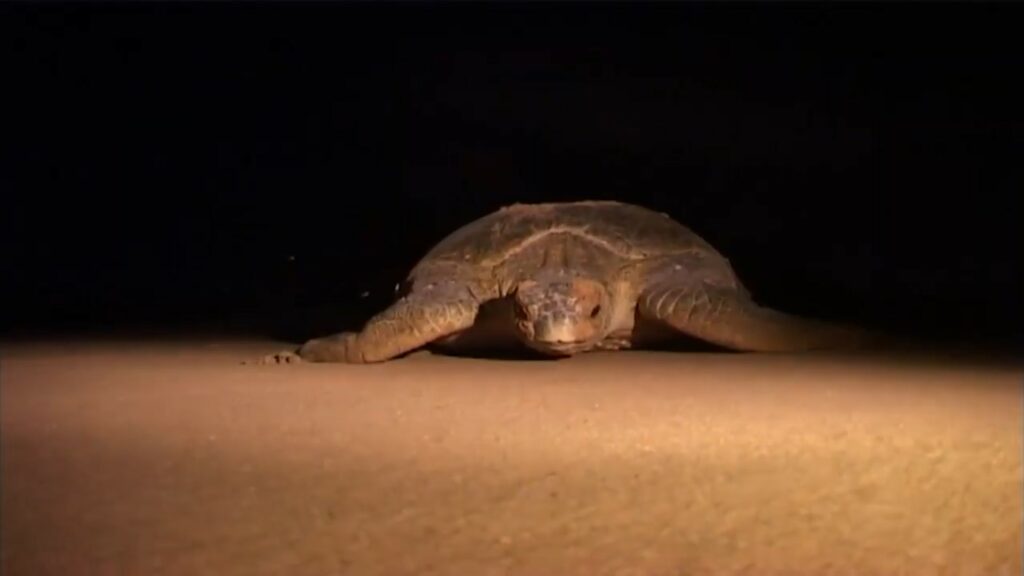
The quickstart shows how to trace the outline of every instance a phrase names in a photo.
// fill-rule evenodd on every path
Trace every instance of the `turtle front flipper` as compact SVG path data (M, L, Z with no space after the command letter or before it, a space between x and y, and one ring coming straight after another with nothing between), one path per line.
M466 329L473 325L479 307L479 303L468 286L454 283L436 283L417 288L369 320L360 332L347 332L308 341L298 350L297 354L302 360L313 362L369 363L385 361L411 351L436 340Z
M720 287L703 280L692 280L682 283L663 282L650 287L641 294L638 303L638 310L643 317L661 321L690 336L733 350L757 352L791 352L827 349L852 349L864 347L869 341L868 333L859 329L795 316L758 305L747 294L735 288Z

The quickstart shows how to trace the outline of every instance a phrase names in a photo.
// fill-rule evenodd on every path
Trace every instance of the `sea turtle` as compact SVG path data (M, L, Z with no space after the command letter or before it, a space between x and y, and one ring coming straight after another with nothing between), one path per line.
M460 349L518 342L549 357L564 357L591 350L613 350L640 347L680 333L727 349L762 352L856 347L864 342L865 333L858 329L790 315L757 304L741 283L728 260L702 238L667 215L641 206L613 201L580 201L563 203L517 204L505 207L460 227L433 247L412 269L393 304L371 318L359 332L347 332L310 340L296 350L270 355L263 361L275 363L299 361L365 363L386 361L431 344Z

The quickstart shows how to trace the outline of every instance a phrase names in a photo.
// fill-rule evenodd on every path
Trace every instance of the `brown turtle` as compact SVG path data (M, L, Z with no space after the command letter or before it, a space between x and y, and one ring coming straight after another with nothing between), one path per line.
M640 206L611 201L583 201L567 203L517 204L503 208L457 229L434 247L412 268L395 303L371 318L359 332L347 332L308 341L297 350L267 356L269 362L299 361L364 363L381 362L431 344L457 349L520 343L544 355L563 357L591 350L616 350L647 345L680 333L726 348L741 351L798 351L859 346L865 333L853 328L793 316L758 305L739 280L728 260L698 235L666 215Z

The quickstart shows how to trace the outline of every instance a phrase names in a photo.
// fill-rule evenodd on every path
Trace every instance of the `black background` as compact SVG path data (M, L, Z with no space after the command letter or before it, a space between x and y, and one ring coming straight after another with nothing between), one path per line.
M512 202L610 198L639 203L672 214L726 253L759 301L791 311L917 334L998 343L1020 336L1020 271L1021 115L1022 9L1012 3L500 4L352 3L139 3L131 4L6 4L0 8L0 36L4 45L2 187L4 326L14 332L205 324L300 339L322 329L353 328L389 301L392 287L430 246L460 224Z

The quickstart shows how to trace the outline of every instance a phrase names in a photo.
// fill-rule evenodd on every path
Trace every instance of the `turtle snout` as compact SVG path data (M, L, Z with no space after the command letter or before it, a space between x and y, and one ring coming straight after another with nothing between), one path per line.
M527 346L546 354L561 356L571 355L592 348L596 332L591 323L587 322L576 322L567 318L545 319L532 322L526 332L525 342Z
M533 339L539 342L555 344L569 344L581 342L587 340L587 335L583 334L584 330L581 330L581 326L574 325L566 320L558 321L553 321L542 320L533 323Z

